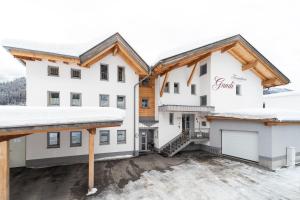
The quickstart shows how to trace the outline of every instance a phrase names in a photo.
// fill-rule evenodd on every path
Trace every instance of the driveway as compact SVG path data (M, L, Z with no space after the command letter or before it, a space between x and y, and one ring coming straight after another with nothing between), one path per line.
M14 169L11 172L11 199L28 199L32 200L41 199L45 200L50 199L86 199L97 200L106 199L113 200L128 199L132 200L139 199L214 199L300 199L300 167L293 169L283 169L277 172L271 172L258 167L252 164L235 161L225 158L216 157L202 152L181 153L173 158L166 158L156 154L147 155L123 160L111 161L103 161L95 163L95 184L99 191L96 196L87 198L85 196L87 184L87 164L82 164L47 168L43 169L24 169L26 168Z

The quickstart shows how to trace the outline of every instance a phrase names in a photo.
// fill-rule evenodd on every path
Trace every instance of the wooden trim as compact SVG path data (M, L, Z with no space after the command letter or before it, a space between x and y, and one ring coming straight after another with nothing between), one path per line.
M22 137L30 134L21 134L19 135L5 136L0 136L0 142L5 141L6 141L20 137Z
M113 56L116 56L118 52L118 45L115 45L114 49L113 50Z
M263 122L263 123L265 122L274 121L274 119L252 119L246 118L234 117L218 116L206 116L206 117L208 121L217 120L231 120L246 121L250 121Z
M300 121L288 121L290 122L284 121L266 121L265 124L267 126L279 126L294 125L300 125Z
M88 171L88 192L91 192L94 187L94 140L96 132L96 129L94 128L92 129L88 129L89 135L89 154Z
M262 81L262 85L264 86L271 85L275 84L277 81L277 79L275 78L271 79L269 79Z
M162 97L164 92L164 89L168 79L169 73L168 71L165 75L164 79L160 92L160 97Z
M40 53L26 52L18 50L10 50L10 52L14 57L26 60L43 60L41 59L49 60L49 59L51 60L63 62L64 61L70 63L80 64L80 62L79 58L73 58L56 55L51 55Z
M112 50L114 46L111 46L109 47L104 50L100 52L96 55L92 57L79 65L83 66L81 67L89 67L99 61L103 58L110 54L111 52L112 54Z
M123 123L120 121L116 121L112 122L98 122L69 124L62 124L38 126L21 127L11 128L0 128L0 133L1 137L6 136L21 135L26 134L39 133L43 133L59 131L70 131L82 129L99 128L120 126Z
M0 181L0 200L9 200L9 141L4 141L0 142Z
M187 82L187 86L190 86L192 79L195 73L198 62L197 64L196 62L190 74L189 78Z
M242 66L242 71L244 71L255 68L257 66L258 62L258 60L255 60Z
M236 42L234 43L224 47L221 49L221 53L227 52L228 51L234 48L234 46L235 48L238 42Z

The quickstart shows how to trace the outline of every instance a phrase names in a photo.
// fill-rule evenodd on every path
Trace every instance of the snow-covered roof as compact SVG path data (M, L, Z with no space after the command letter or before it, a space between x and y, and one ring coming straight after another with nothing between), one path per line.
M0 128L21 127L39 126L52 125L59 125L77 123L88 123L111 122L122 122L125 116L125 112L120 109L108 107L44 107L40 107L18 106L0 106Z
M300 91L286 91L288 92L283 92L271 94L266 95L262 96L266 99L271 98L283 97L294 96L300 96Z
M260 108L258 109L242 109L230 111L215 112L210 116L217 117L231 118L238 119L261 120L270 120L284 122L294 121L292 122L300 121L300 111L291 110L277 109L266 109Z

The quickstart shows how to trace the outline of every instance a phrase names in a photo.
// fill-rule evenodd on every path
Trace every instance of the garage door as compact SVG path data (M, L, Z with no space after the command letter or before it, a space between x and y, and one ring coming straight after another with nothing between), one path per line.
M240 158L253 161L258 161L258 133L256 132L244 131L236 131L222 130L222 154L223 154Z

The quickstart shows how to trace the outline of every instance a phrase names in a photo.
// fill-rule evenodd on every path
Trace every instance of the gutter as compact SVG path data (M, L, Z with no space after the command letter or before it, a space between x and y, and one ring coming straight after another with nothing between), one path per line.
M138 153L136 153L136 135L139 135L136 132L136 87L146 79L150 77L151 73L151 69L150 67L148 75L146 76L135 84L134 87L134 121L133 119L134 123L134 134L133 139L134 145L133 152L133 156L138 156Z

